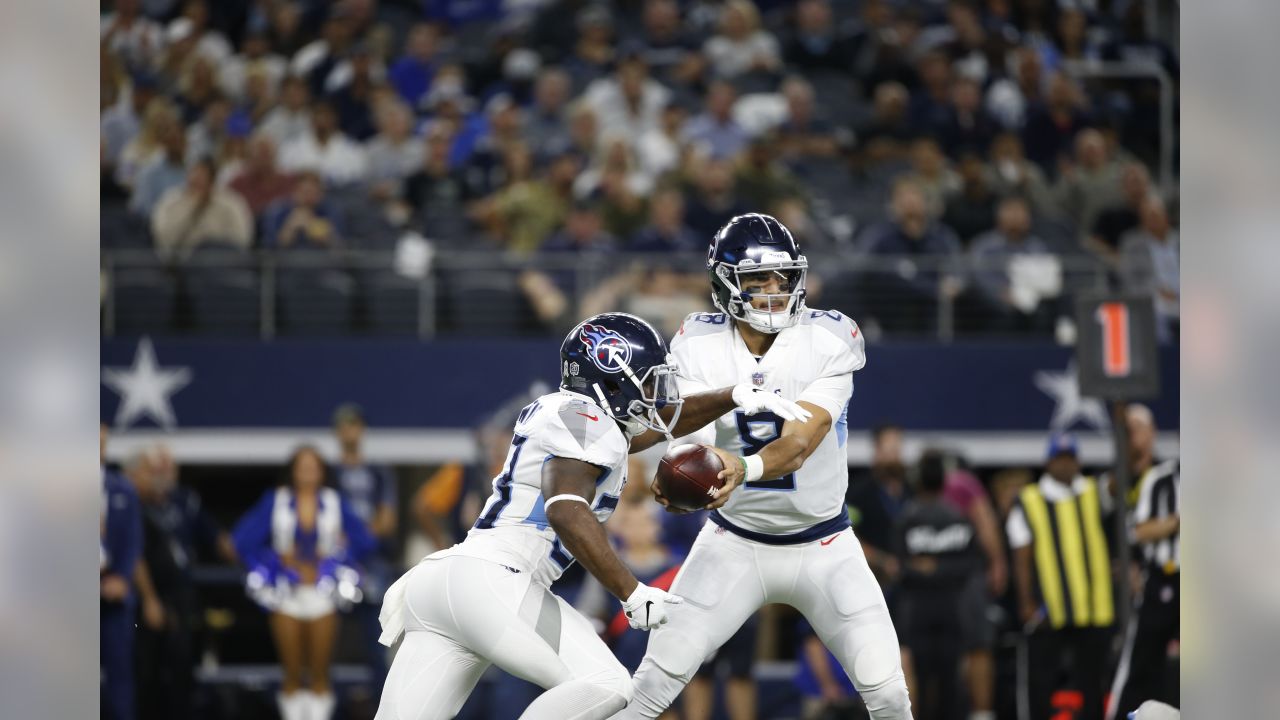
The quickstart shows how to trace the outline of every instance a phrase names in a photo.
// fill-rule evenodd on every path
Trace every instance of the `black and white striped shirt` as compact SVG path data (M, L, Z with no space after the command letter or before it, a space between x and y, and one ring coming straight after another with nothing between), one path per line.
M1148 470L1140 480L1139 495L1134 512L1135 525L1149 520L1165 518L1179 513L1179 461L1174 459L1155 466ZM1142 557L1147 568L1168 573L1177 572L1180 567L1179 532L1168 537L1141 545Z

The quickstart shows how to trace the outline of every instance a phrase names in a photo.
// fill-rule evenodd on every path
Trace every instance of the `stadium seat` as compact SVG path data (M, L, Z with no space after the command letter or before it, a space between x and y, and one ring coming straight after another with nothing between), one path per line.
M474 272L455 276L447 291L449 302L446 314L448 328L459 334L468 335L528 334L533 324L527 301L517 286L515 273L497 270L489 272Z
M146 218L136 215L123 207L103 207L100 220L100 239L102 248L116 250L151 249L152 245L149 222Z
M114 294L114 330L117 335L138 335L169 332L173 330L177 296L177 288L173 277L162 268L120 268L113 273L111 290Z
M282 335L338 336L350 332L355 295L355 282L345 270L330 268L300 268L283 265L278 274L277 286L279 329Z
M417 336L419 329L420 281L390 272L378 272L366 275L364 281L368 329L373 333L384 335Z

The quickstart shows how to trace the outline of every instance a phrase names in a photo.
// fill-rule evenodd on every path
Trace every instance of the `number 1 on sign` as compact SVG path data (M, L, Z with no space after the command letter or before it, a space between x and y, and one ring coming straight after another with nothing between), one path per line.
M1122 302L1107 302L1100 305L1097 312L1097 318L1102 327L1102 340L1101 344L1104 374L1108 377L1123 377L1131 374L1130 321L1128 307Z

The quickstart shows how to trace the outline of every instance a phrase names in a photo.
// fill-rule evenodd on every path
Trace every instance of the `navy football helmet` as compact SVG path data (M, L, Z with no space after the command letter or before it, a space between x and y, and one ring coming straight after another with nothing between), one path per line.
M561 346L561 388L588 396L595 401L632 436L649 429L669 435L679 416L683 401L679 396L676 380L676 367L663 337L643 319L626 313L603 313L586 319L568 333ZM665 422L657 411L674 406L674 415Z
M717 232L710 246L707 259L707 268L711 281L713 303L721 311L763 333L773 334L798 322L804 307L807 261L789 230L773 216L752 213L735 217ZM743 290L757 284L763 275L777 273L782 292L767 294ZM764 310L752 306L752 298L766 299L769 303ZM774 309L775 302L782 306Z

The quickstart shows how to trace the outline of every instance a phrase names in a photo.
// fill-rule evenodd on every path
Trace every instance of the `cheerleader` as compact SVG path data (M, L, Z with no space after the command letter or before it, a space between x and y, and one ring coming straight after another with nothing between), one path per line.
M286 484L271 490L239 521L233 533L234 546L248 573L246 582L250 596L270 613L270 626L284 673L281 692L277 698L283 720L328 720L336 704L329 682L329 667L338 630L337 608L360 600L359 577L354 564L375 549L375 541L354 511L335 489L326 485L327 467L316 449L305 445L294 452L287 466ZM304 667L309 675L309 686L303 686Z

